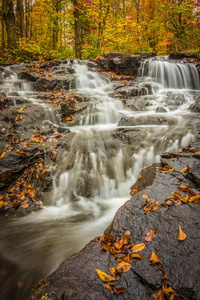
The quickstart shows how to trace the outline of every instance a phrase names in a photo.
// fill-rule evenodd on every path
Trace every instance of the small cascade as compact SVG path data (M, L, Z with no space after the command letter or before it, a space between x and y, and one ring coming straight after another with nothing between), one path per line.
M166 57L162 60L155 59L145 60L142 64L140 70L141 77L149 76L153 81L158 83L162 86L166 88L183 89L189 89L200 90L200 83L199 76L198 72L196 68L193 64L188 64L181 62L165 61Z

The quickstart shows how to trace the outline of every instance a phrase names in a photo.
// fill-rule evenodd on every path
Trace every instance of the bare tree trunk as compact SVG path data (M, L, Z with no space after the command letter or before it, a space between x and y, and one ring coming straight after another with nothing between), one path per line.
M14 11L13 5L13 1L11 0L6 0L2 3L4 4L3 9L3 13L6 26L7 37L8 47L10 49L14 49L18 48L18 40L16 26Z
M17 0L17 9L16 7L17 13L17 21L19 29L20 37L20 38L24 38L25 37L25 33L24 18L24 13L23 0Z
M81 28L80 19L80 15L78 7L78 2L77 0L73 0L74 10L74 24L75 42L75 54L76 58L81 59L82 57L82 45Z

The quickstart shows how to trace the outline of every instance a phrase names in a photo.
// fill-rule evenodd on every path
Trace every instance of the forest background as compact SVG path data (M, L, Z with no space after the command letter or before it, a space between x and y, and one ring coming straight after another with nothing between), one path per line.
M0 30L1 47L0 54L0 61L12 61L39 60L47 58L71 58L88 59L96 57L105 53L116 51L116 52L137 53L153 51L159 55L165 55L172 51L186 51L195 52L199 57L200 49L200 2L196 0L94 0L0 0L1 21Z

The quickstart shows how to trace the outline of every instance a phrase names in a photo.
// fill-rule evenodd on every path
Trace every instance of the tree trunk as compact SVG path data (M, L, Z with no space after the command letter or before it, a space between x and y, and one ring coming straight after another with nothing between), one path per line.
M30 7L29 0L25 0L25 13L26 11L25 18L25 25L26 23L25 31L25 35L27 42L30 38L30 30L29 32L30 26Z
M3 52L5 48L5 37L4 22L4 16L3 12L4 2L6 0L2 0L2 6L1 21L1 27L2 35L1 48Z
M54 14L55 14L53 18L53 50L57 50L58 34L58 17L59 7L58 7L59 5L58 0L53 0L53 2Z
M78 7L78 2L77 0L73 0L74 10L73 15L74 13L74 24L75 42L75 54L76 58L81 59L82 57L82 49L81 28L80 19L80 15Z
M14 49L18 48L18 40L16 26L14 11L13 5L13 1L11 0L4 0L3 5L4 3L3 9L3 13L6 26L7 38L8 45L8 49Z
M16 7L17 13L17 20L20 36L20 38L24 38L25 37L25 33L24 18L24 13L23 0L17 0L17 9Z

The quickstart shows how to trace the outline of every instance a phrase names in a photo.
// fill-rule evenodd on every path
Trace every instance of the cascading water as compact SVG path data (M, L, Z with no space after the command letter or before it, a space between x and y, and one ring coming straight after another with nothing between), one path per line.
M199 88L199 76L194 66L160 60L143 61L140 70L141 74L137 84L138 89L149 86L152 92L141 96L134 96L128 101L132 104L138 101L144 103L143 108L133 111L124 107L123 101L113 98L114 85L107 79L95 72L89 71L86 64L79 64L76 60L72 66L75 71L76 81L76 88L73 92L83 95L87 100L87 109L72 122L66 125L70 128L69 140L63 150L62 157L52 169L53 187L48 206L44 206L42 210L12 222L4 226L3 240L0 246L0 253L16 266L16 270L12 275L12 265L4 264L11 281L21 281L26 283L26 289L11 296L6 288L1 292L5 299L27 299L30 288L37 280L53 271L66 257L79 250L91 239L102 232L111 221L118 207L122 205L129 197L130 186L135 182L139 173L143 167L159 161L160 153L166 151L177 151L194 140L195 136L195 130L192 124L193 114L188 110L194 100L193 96ZM58 118L49 113L50 107L42 102L37 94L30 91L25 81L19 83L17 76L11 73L4 81L4 85L0 88L7 94L16 92L25 99L45 110L47 120L56 126L60 125ZM117 137L128 131L133 139L133 143L127 143ZM17 84L18 88L14 88Z

